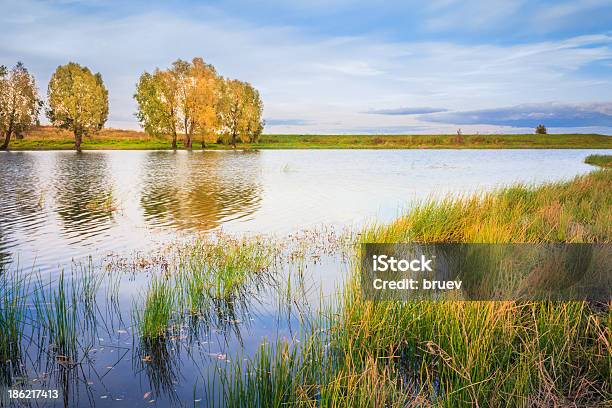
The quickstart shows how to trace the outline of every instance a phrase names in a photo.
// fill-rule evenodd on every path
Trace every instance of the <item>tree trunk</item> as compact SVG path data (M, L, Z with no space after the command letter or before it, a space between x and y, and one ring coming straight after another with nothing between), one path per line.
M10 139L13 127L13 120L11 119L10 123L9 121L9 126L7 132L5 136L5 139L2 145L1 147L0 145L0 150L8 150L9 142L10 144Z
M9 132L7 132L5 138L4 142L3 143L1 147L0 145L0 150L8 150L9 143L10 141L10 137L11 133Z
M205 137L203 134L201 140L201 145L202 149L205 149L206 147Z
M172 145L172 149L175 150L177 149L177 135L175 131L173 132Z
M236 149L236 133L234 130L232 133L232 143L233 149Z
M187 132L185 132L185 134L184 147L187 149L191 149L192 147L192 140L191 135Z
M184 147L188 149L191 149L192 145L191 138L191 136L189 128L189 124L187 118L185 118L184 121L185 138L184 143Z
M76 132L74 133L75 137L75 147L77 152L81 152L82 151L81 149L82 135L78 132Z
M184 148L188 149L190 148L189 144L190 144L189 136L187 130L185 130L184 139Z

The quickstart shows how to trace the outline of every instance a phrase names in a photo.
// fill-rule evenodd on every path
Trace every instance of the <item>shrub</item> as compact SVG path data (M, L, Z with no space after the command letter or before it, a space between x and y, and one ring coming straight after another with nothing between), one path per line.
M540 124L536 127L535 132L537 134L547 134L547 130L545 126L542 124Z

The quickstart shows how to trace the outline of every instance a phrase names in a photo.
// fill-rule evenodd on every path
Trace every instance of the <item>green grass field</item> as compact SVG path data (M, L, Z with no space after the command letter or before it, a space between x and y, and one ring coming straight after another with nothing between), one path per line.
M262 135L258 143L250 144L240 143L237 148L244 149L424 149L428 148L435 149L480 149L571 148L612 149L612 137L598 134L567 134L545 135L526 134L520 135L464 135L460 137L456 135L267 135ZM155 150L172 148L170 138L157 138L151 137L140 131L105 129L97 134L84 138L82 149L87 150ZM74 139L69 132L46 126L42 126L27 132L22 140L11 140L9 150L69 150L74 148ZM206 149L230 149L231 146L207 142ZM201 141L196 139L193 144L195 149L201 148ZM182 149L181 137L177 148Z

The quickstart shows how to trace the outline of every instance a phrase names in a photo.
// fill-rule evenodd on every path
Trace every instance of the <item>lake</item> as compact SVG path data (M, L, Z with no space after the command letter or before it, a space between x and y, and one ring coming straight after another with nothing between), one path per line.
M601 151L591 150L271 150L247 152L217 151L100 151L77 154L73 152L16 152L0 154L0 257L4 263L19 260L20 265L53 272L70 259L144 250L190 233L218 230L234 233L286 234L297 230L321 227L356 228L370 222L388 222L418 200L450 194L455 195L488 190L515 182L536 183L567 179L593 169L582 161L587 155Z
M257 152L177 151L19 152L0 153L0 306L10 304L24 317L16 320L19 334L0 373L0 405L6 402L6 389L58 389L60 397L37 406L200 406L225 405L220 379L229 368L242 365L264 345L287 344L295 348L323 299L333 301L351 263L342 237L368 224L390 221L420 200L486 191L516 182L537 183L567 179L594 169L582 161L597 150L274 150ZM184 293L200 295L197 311L187 311L178 302L165 318L165 335L154 341L145 339L147 315L155 311L154 299L188 298ZM205 290L188 291L194 275L206 282ZM213 292L219 286L231 287L230 295ZM233 276L219 285L215 279L226 279L229 269ZM173 292L165 285L175 285L181 292Z

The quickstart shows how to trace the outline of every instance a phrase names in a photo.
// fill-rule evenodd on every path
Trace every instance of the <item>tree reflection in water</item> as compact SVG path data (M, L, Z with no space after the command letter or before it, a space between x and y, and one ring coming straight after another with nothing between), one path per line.
M0 272L13 260L12 247L18 244L19 238L15 235L24 234L36 235L43 226L45 219L44 209L45 201L45 192L40 179L40 172L37 157L26 153L17 152L3 155L0 161L0 216Z
M260 207L262 188L259 178L260 158L258 152L149 152L144 162L142 181L141 204L146 222L154 226L170 226L184 230L195 231L204 231L216 228L226 221L251 215Z
M54 184L56 212L62 221L62 232L67 235L70 240L81 241L89 239L102 234L112 226L114 219L114 212L119 208L113 192L113 179L107 161L108 159L106 153L89 152L85 153L65 153L56 157Z

